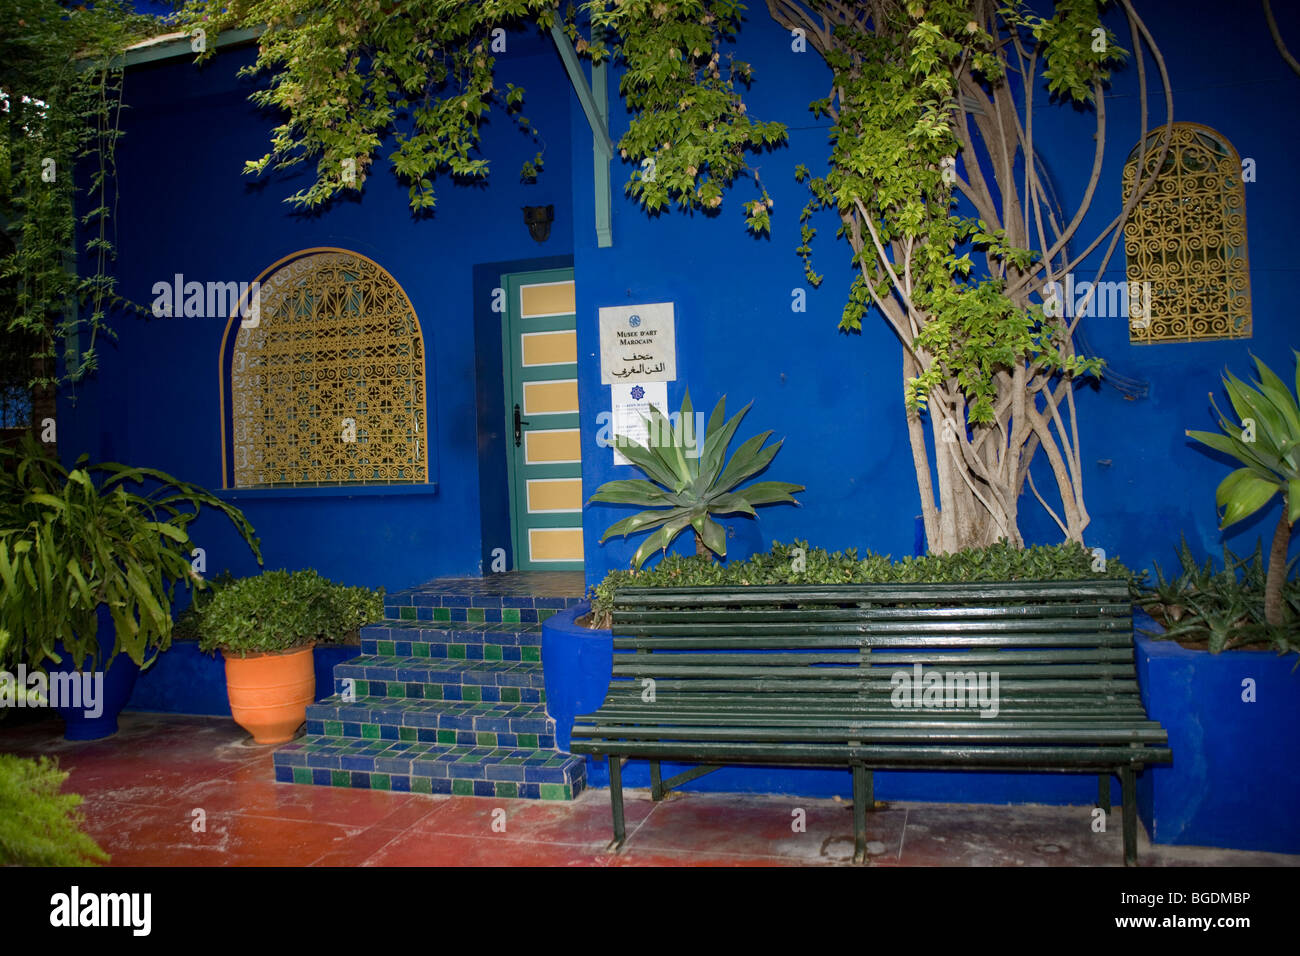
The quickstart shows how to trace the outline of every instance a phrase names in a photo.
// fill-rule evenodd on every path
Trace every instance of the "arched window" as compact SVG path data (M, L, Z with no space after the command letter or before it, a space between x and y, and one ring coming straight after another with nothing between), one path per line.
M1241 159L1229 142L1216 131L1195 123L1174 123L1169 148L1153 185L1139 202L1124 230L1129 283L1146 283L1151 315L1131 315L1130 338L1134 343L1148 343L1250 337L1251 311L1244 191ZM1143 152L1144 182L1155 170L1165 129L1161 127L1147 136L1144 146L1133 149L1123 171L1123 196L1127 203L1138 178L1139 153Z
M232 463L226 474L236 488L428 482L424 348L418 319L404 291L387 271L365 256L339 249L313 249L279 261L258 279L257 308L231 317L226 336L234 335L233 347L222 346L229 360L230 424Z

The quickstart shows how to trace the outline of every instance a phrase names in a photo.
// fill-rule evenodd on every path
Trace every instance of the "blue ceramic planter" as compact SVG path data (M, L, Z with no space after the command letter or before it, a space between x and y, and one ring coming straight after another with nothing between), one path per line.
M79 706L55 706L65 721L65 739L79 741L100 739L116 733L118 729L118 717L130 697L139 674L139 666L124 653L116 656L102 673L102 683L96 679L99 673L94 670L95 662L89 657L80 662L83 689L88 675L97 684L93 709L86 706L87 701L83 700ZM97 637L100 647L100 665L112 652L115 636L114 624L107 608L101 605L98 611ZM49 674L75 675L78 669L61 643L57 643L56 650L62 659L61 663L48 665Z
M1300 734L1300 675L1295 654L1280 656L1268 650L1238 650L1215 654L1137 635L1138 675L1147 712L1167 729L1175 760L1171 766L1148 768L1138 779L1139 811L1154 843L1206 846L1300 854ZM1158 625L1144 614L1134 614L1139 630L1158 630Z

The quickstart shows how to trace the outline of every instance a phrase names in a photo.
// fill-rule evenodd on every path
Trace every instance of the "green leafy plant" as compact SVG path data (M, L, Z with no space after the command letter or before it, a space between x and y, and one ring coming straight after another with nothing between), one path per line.
M383 591L337 584L308 569L293 572L278 570L236 580L215 590L210 600L195 610L200 650L211 653L219 650L228 656L246 656L287 651L319 643L342 643L354 636L362 625L383 618Z
M1283 506L1269 552L1264 595L1264 618L1270 626L1281 627L1292 614L1282 594L1287 575L1287 558L1294 526L1300 518L1300 400L1300 352L1296 352L1296 394L1259 358L1254 358L1259 378L1252 386L1226 371L1222 381L1238 420L1223 414L1211 393L1210 398L1223 433L1189 430L1186 435L1241 462L1243 466L1225 477L1215 492L1222 530L1256 513L1280 495Z
M82 829L83 819L80 811L81 795L60 792L68 774L59 770L56 761L45 757L30 759L0 752L0 866L84 866L108 861L109 857ZM10 641L10 634L0 627L0 660Z
M771 430L754 436L742 444L728 462L726 458L727 447L752 403L725 421L725 396L719 400L708 421L701 449L694 425L695 415L687 389L676 426L653 405L646 420L650 430L647 447L620 435L615 440L622 453L651 480L631 479L606 482L591 496L590 501L640 506L646 510L619 521L605 530L601 540L658 529L637 550L631 562L638 569L656 551L664 551L687 526L695 529L697 554L709 552L726 557L726 530L711 516L738 513L756 516L755 506L781 502L797 503L792 493L804 490L803 486L777 481L758 482L743 488L737 487L769 466L783 442L764 447Z
M871 552L860 558L857 549L833 552L811 547L804 540L790 544L774 543L771 550L725 565L697 556L670 555L649 570L613 570L592 592L591 628L609 627L614 591L624 587L748 586L769 585L949 582L1080 580L1100 577L1133 581L1142 579L1116 558L1109 558L1099 571L1094 554L1074 541L1052 546L1038 545L1022 549L1004 541L982 548L892 560L890 556Z
M1198 563L1184 537L1177 552L1181 566L1179 573L1166 577L1158 563L1154 567L1155 582L1136 591L1138 603L1163 627L1161 631L1146 632L1155 637L1195 645L1203 643L1212 654L1234 648L1270 645L1280 653L1300 651L1300 581L1288 578L1283 584L1282 597L1291 614L1281 625L1272 625L1266 620L1265 599L1267 575L1261 545L1257 545L1251 557L1239 558L1225 547L1221 570L1216 568L1213 558L1207 558L1204 564Z
M111 463L88 465L86 455L69 471L28 434L16 449L0 449L0 622L14 640L7 654L37 667L46 660L61 661L54 644L60 641L79 667L90 657L94 667L102 666L122 652L144 668L170 646L173 626L171 606L177 584L201 589L205 583L192 571L189 526L206 505L225 515L261 561L253 529L240 511L200 488L160 471ZM107 658L101 661L97 636L97 608L106 606L115 625L114 647Z
M105 322L110 307L127 304L117 295L112 265L115 254L110 219L115 207L115 153L120 127L124 49L134 41L164 30L157 17L136 13L118 0L82 4L66 0L8 0L0 6L0 345L5 361L0 366L8 384L31 383L52 406L59 343L63 343L63 379L76 382L97 366L97 336L112 333Z
M82 796L60 791L68 776L67 772L59 770L57 762L47 757L31 759L0 753L0 866L85 866L108 861L109 857L82 828L84 821L80 808Z

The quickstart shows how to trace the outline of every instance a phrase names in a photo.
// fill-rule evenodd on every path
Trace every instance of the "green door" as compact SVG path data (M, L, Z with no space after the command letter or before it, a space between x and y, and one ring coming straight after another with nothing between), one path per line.
M501 283L507 297L503 325L504 370L510 499L515 568L523 570L575 570L584 567L581 519L582 493L577 384L574 278L572 268L505 275Z

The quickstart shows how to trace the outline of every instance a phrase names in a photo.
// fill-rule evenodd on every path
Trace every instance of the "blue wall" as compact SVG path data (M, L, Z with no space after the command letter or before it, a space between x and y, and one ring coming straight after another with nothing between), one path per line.
M201 281L250 280L280 257L309 246L340 245L376 259L404 286L421 320L426 341L430 429L436 452L436 487L417 492L250 495L237 499L261 534L268 567L312 565L336 580L398 588L438 575L472 573L505 534L499 427L492 426L500 390L492 350L497 327L483 296L500 272L571 261L577 278L585 491L633 473L596 445L597 415L609 409L609 389L599 384L597 309L606 305L672 300L677 311L678 379L668 390L674 408L689 384L697 408L707 409L725 392L733 409L754 400L740 439L769 427L787 442L766 477L806 484L801 506L779 505L727 522L733 557L798 537L829 548L869 548L898 555L912 553L919 500L903 424L900 347L880 319L869 315L861 335L836 331L851 273L829 217L820 219L814 266L827 277L819 289L807 288L795 249L805 191L792 176L801 160L817 171L828 150L825 127L806 108L827 89L827 69L814 52L793 53L788 35L755 7L735 49L757 69L748 100L753 115L788 123L791 143L753 161L775 203L772 237L755 239L743 229L742 201L757 193L753 182L738 183L718 214L645 214L622 191L630 164L613 162L613 248L595 246L591 133L548 39L517 35L500 61L501 78L528 87L527 113L542 130L547 167L537 185L518 182L517 168L537 147L500 115L487 125L484 154L494 163L490 185L455 185L441 178L436 216L412 217L405 190L380 163L360 199L344 200L317 214L297 214L281 200L308 182L303 172L243 178L241 164L264 153L275 120L246 101L254 82L233 76L253 56L249 49L222 52L202 70L184 61L132 69L127 78L126 134L119 151L118 246L122 293L148 304L153 283L179 273ZM1257 165L1257 181L1246 185L1255 335L1248 341L1132 346L1120 319L1087 320L1084 333L1115 370L1148 383L1147 396L1132 400L1105 386L1079 389L1089 543L1140 567L1170 563L1180 531L1203 553L1220 547L1212 496L1228 466L1184 438L1186 427L1213 428L1206 396L1224 365L1246 375L1251 351L1285 374L1300 338L1286 300L1290 227L1300 210L1288 168L1298 135L1277 113L1300 87L1271 44L1261 11L1252 5L1223 32L1203 28L1224 15L1210 0L1162 1L1141 8L1168 61L1175 89L1175 118L1212 125ZM61 450L152 465L213 488L222 485L216 372L222 319L118 320L118 342L103 343L100 375L63 400ZM1035 119L1042 154L1068 206L1078 199L1091 162L1089 116L1041 100ZM1101 189L1083 235L1095 230L1119 210L1120 169L1136 135L1136 71L1120 70L1106 100L1111 122ZM627 563L639 540L597 544L603 529L628 511L602 504L584 511L588 581ZM196 527L210 570L253 571L252 559L223 521L205 516ZM538 246L522 226L519 206L549 203L558 209L552 238ZM1021 525L1030 541L1059 541L1059 533L1031 497L1025 497ZM1276 505L1225 538L1238 551L1271 534ZM614 96L611 111L615 139L627 129L627 112ZM1283 34L1300 37L1300 12L1281 11ZM1124 279L1122 244L1106 278ZM791 312L792 292L807 294L807 312Z
M513 34L499 60L500 78L527 88L526 113L542 134L536 142L499 114L484 129L484 152L492 161L491 184L458 185L441 177L435 215L416 218L408 209L407 192L380 160L360 199L345 199L318 213L297 213L282 200L308 183L305 173L270 173L259 179L241 175L242 164L265 153L275 118L247 102L253 83L234 74L254 57L251 48L222 51L202 69L183 61L132 69L127 75L124 135L118 153L120 197L116 217L120 293L149 307L154 283L182 273L188 281L251 281L273 262L302 248L340 246L375 259L403 286L420 320L425 340L432 486L378 495L349 492L234 495L258 531L268 567L314 567L329 577L355 584L400 588L440 575L477 573L481 556L481 499L476 396L481 375L496 376L483 390L500 392L500 363L476 361L476 324L484 320L475 296L474 266L494 262L499 270L567 259L571 247L568 82L550 40ZM210 488L222 487L217 364L225 318L117 318L117 342L101 344L101 371L65 397L60 412L60 450L70 460L81 454L157 467ZM256 563L223 518L205 515L195 524L195 540L206 549L208 571L254 572ZM534 242L522 221L521 206L549 204L559 211L547 243ZM519 168L543 147L545 169L535 184L520 183Z
M575 247L580 333L580 397L584 411L584 491L589 495L604 481L634 475L595 444L597 414L609 408L610 389L599 384L597 312L601 306L662 301L676 302L678 379L668 387L673 409L688 385L696 408L708 409L723 392L736 407L755 401L736 441L770 427L787 442L764 477L806 484L801 505L760 508L760 519L729 519L729 555L740 555L798 537L829 548L860 547L900 555L912 553L919 498L904 428L900 346L877 315L869 313L860 336L836 331L850 280L846 244L832 237L837 224L826 214L815 220L814 267L826 277L820 288L807 290L807 312L791 312L792 290L806 287L796 248L806 190L792 179L798 161L818 172L828 151L825 122L814 120L806 104L826 94L830 76L815 52L792 53L789 35L754 8L736 46L737 55L755 65L755 80L746 100L754 117L788 123L791 144L753 161L774 202L772 238L755 239L744 232L742 202L758 194L753 182L742 182L726 196L719 216L670 212L648 218L621 190L631 165L614 161L613 248L598 249L592 228L593 198L582 182L590 161L585 120L573 105ZM1124 319L1085 319L1083 332L1114 370L1149 383L1147 397L1131 401L1109 386L1085 386L1078 391L1086 505L1093 519L1084 540L1137 568L1169 567L1181 531L1197 550L1218 553L1224 539L1236 550L1250 551L1261 534L1267 543L1281 510L1278 504L1223 538L1216 527L1213 491L1229 467L1185 438L1185 428L1215 428L1206 397L1225 365L1245 377L1252 351L1287 379L1300 338L1287 296L1287 243L1300 206L1286 165L1298 142L1294 124L1278 121L1277 109L1300 93L1300 83L1274 49L1261 10L1253 5L1231 18L1230 32L1205 29L1225 16L1219 4L1165 1L1142 4L1142 13L1169 63L1177 119L1214 126L1258 166L1258 180L1246 185L1254 335L1246 341L1132 346ZM1038 96L1036 141L1068 208L1074 209L1091 172L1093 119ZM1106 100L1109 116L1106 158L1098 197L1080 235L1095 235L1119 210L1121 168L1137 138L1136 70L1119 71ZM589 584L628 562L640 540L597 543L605 527L629 513L627 508L593 504L583 518ZM1028 541L1056 542L1063 536L1028 492L1021 500L1022 529ZM1283 35L1300 36L1300 11L1281 11ZM627 111L616 101L611 110L614 139L627 130ZM1122 242L1104 278L1123 281L1125 265ZM1040 453L1035 472L1039 489L1053 487ZM1076 274L1091 280L1101 257L1094 255ZM687 554L693 546L685 534L675 549ZM1129 33L1117 18L1114 29L1126 40Z

